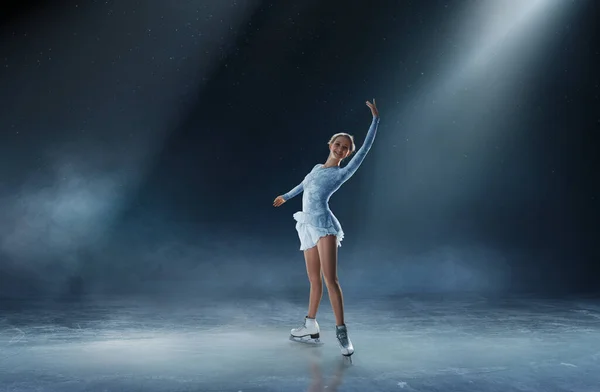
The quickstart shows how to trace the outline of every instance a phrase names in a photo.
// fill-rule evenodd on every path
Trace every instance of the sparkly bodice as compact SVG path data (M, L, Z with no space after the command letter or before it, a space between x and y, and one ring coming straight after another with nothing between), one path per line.
M363 161L372 145L376 134L379 121L379 117L373 117L372 123L366 136L363 144L345 167L325 167L321 164L317 164L305 177L303 181L283 196L286 201L294 197L304 191L302 202L303 207L302 212L315 217L330 214L329 205L329 199L356 171Z

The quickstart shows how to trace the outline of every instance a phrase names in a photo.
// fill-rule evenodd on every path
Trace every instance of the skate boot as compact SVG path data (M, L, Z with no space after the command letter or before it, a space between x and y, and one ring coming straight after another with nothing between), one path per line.
M305 317L304 324L297 328L291 330L290 340L303 343L316 344L321 344L320 337L320 331L319 326L316 320L311 318Z
M347 329L345 325L336 326L336 335L341 351L342 355L349 357L354 353L354 348L349 338L347 333Z

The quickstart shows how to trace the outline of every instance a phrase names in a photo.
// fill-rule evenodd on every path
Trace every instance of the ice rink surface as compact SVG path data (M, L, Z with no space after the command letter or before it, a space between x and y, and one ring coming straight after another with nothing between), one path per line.
M273 298L228 299L217 302L201 298L187 299L48 301L0 301L0 392L15 391L107 392L114 391L362 391L450 391L547 392L561 391L600 392L600 299L595 297L546 298L529 296L491 297L472 295L419 295L346 300L346 323L356 350L351 364L341 356L335 338L333 314L325 294L318 317L323 345L316 347L288 341L289 329L300 324L306 312L306 299L283 301Z

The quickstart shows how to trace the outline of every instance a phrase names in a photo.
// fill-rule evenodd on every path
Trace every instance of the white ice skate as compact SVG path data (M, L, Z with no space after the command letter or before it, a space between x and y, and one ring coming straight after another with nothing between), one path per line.
M321 345L322 343L320 340L320 331L319 326L316 319L311 319L305 316L304 324L297 328L291 329L290 340L297 342L310 344Z
M354 352L354 348L349 338L347 333L347 329L345 325L336 326L336 335L341 351L342 355L347 357L351 356Z

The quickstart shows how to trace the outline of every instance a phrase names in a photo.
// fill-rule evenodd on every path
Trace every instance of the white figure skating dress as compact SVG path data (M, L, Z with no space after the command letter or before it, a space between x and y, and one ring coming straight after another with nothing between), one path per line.
M315 246L320 238L327 235L335 235L337 239L337 246L341 246L344 235L341 225L329 207L329 199L357 170L365 158L373 143L379 122L379 117L374 117L363 144L345 167L325 167L321 164L317 164L306 176L302 182L287 193L283 195L285 202L303 192L302 211L296 212L293 216L296 221L296 228L301 243L300 250L305 250Z

